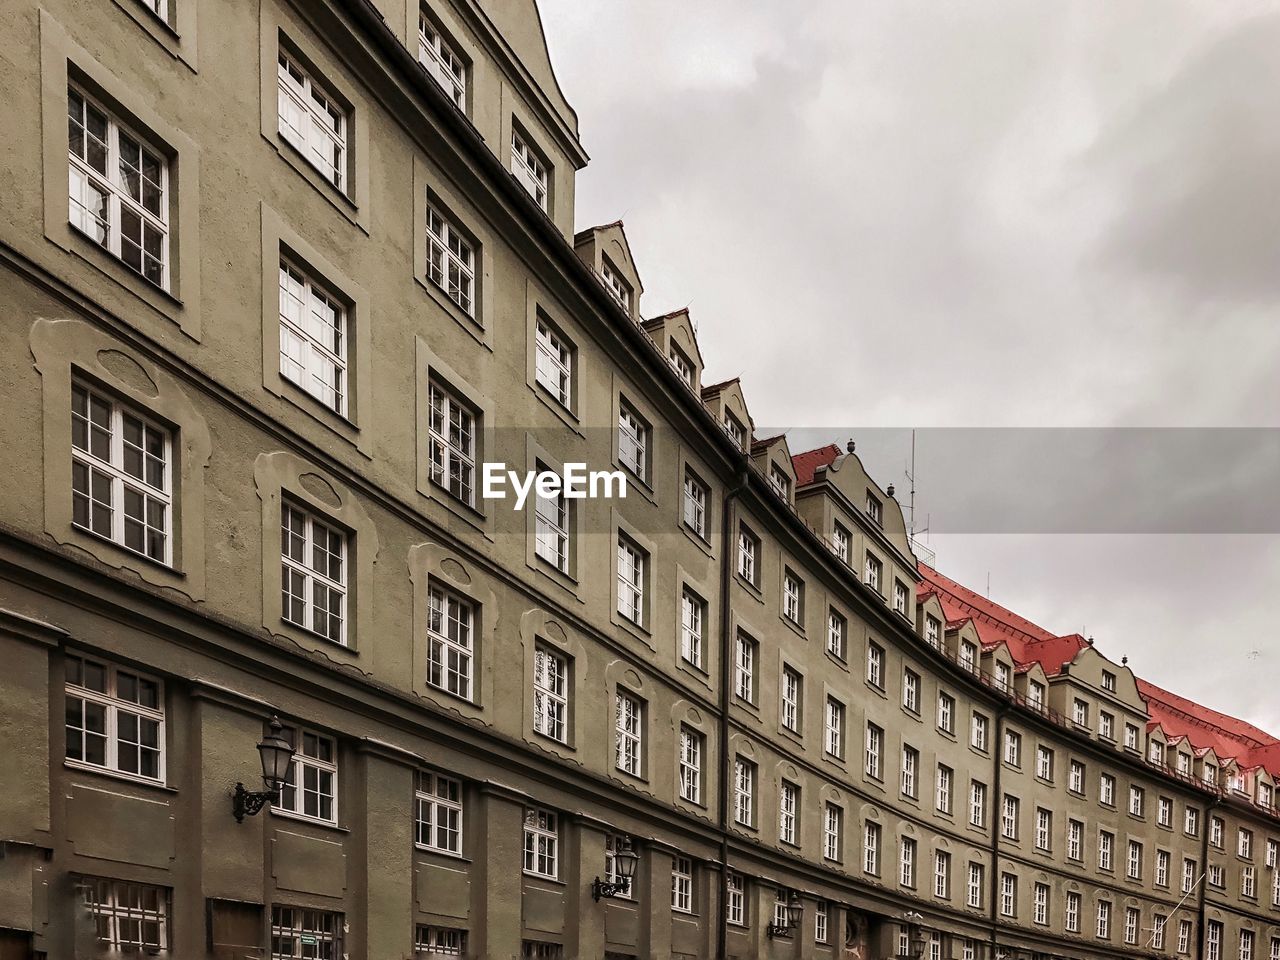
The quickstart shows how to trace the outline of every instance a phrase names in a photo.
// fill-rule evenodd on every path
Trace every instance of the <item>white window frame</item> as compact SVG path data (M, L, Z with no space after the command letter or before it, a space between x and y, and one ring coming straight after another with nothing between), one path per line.
M867 651L866 680L877 689L884 690L884 660L885 656L883 648L873 643L869 643Z
M68 219L72 226L144 279L165 291L170 288L169 202L170 161L144 137L139 136L80 87L68 85ZM137 239L124 237L124 216L135 218L138 232ZM90 131L91 112L102 125L103 138ZM87 158L99 145L104 170ZM124 151L136 151L137 163L125 160ZM76 153L75 128L80 128L81 150ZM79 100L82 120L72 114ZM144 171L153 167L157 176L150 177ZM101 199L97 204L91 199L94 193ZM159 244L147 244L149 236Z
M470 405L459 399L451 390L434 381L429 384L429 479L456 499L470 507L475 506L475 491L477 440L479 418Z
M535 382L545 390L566 410L571 408L573 382L574 350L550 324L539 318L536 323L535 342Z
M1096 927L1096 938L1102 940L1110 940L1111 909L1111 901L1101 900L1097 904Z
M418 40L419 44L418 61L459 109L466 111L467 74L467 64L444 38L442 34L429 20L424 11L420 11Z
M825 944L829 942L829 907L827 902L820 900L815 905L815 919L814 938L816 943Z
M427 627L428 649L426 682L429 686L470 702L473 694L475 606L471 601L450 590L431 584L428 589L428 622Z
M347 135L349 124L348 111L340 106L331 94L318 85L296 57L281 47L277 53L278 133L336 188L345 194L348 190L347 179L348 148ZM286 111L286 102L299 112L296 120Z
M824 858L830 862L842 862L842 846L843 808L829 801L824 806L824 825L823 844Z
M735 926L745 926L745 883L742 875L730 871L727 876L727 889L726 920L728 924Z
M757 585L757 564L759 548L759 540L742 524L739 529L738 540L738 556L737 569L738 575L753 585Z
M696 668L701 669L703 664L704 633L706 617L706 603L687 587L683 587L681 602L681 658Z
M287 772L285 783L277 799L272 802L271 809L273 813L320 823L338 824L339 781L338 745L333 737L303 726L285 727L283 735L290 741L295 751ZM322 813L327 800L330 815Z
M1067 851L1067 859L1076 862L1082 862L1083 831L1085 826L1082 821L1071 819L1068 822Z
M735 692L738 697L748 703L755 703L755 690L754 677L756 642L740 629L735 638Z
M111 955L160 952L167 953L170 947L170 889L165 887L97 877L84 877L80 879L86 907L94 919L96 942L111 947Z
M441 958L465 956L467 943L467 930L424 924L417 924L415 930L414 960L437 960Z
M683 382L692 389L694 385L694 367L691 361L679 347L672 343L669 348L668 359L671 365Z
M1041 779L1048 782L1053 782L1053 761L1054 755L1052 750L1042 745L1037 745L1036 775Z
M1016 918L1017 898L1017 878L1014 874L1004 873L1001 877L1001 915L1008 918Z
M901 886L911 889L916 888L916 855L918 846L916 840L910 837L902 837L900 846L899 881Z
M348 382L347 350L350 338L347 310L341 302L314 280L310 273L291 260L282 257L279 266L280 375L340 416L347 416Z
M1143 854L1143 845L1137 841L1129 839L1127 850L1127 879L1141 880Z
M1003 838L1011 840L1018 840L1020 805L1019 798L1006 793L1002 799L1001 818L1001 833Z
M916 714L920 713L920 696L921 680L920 676L909 669L903 669L903 707L912 713Z
M615 767L620 771L636 778L642 776L643 752L644 714L643 700L620 688L616 691L615 704Z
M783 614L789 621L797 626L801 626L802 585L799 579L788 570L784 573L783 594Z
M1098 869L1108 871L1113 870L1114 842L1114 834L1107 831L1100 830L1098 836Z
M476 273L476 245L438 205L428 200L426 205L427 221L428 261L426 267L428 279L434 284L469 317L475 317Z
M969 799L969 824L978 827L984 827L986 820L987 786L974 779L971 783Z
M648 555L627 537L620 535L617 542L617 613L641 628L645 625L645 580Z
M781 700L780 721L783 728L794 733L799 733L799 723L802 677L798 672L788 665L784 665L782 670L781 687Z
M648 470L649 427L626 401L621 401L619 407L618 430L618 454L620 463L636 477L642 480L646 479Z
M953 800L953 789L954 773L951 767L939 763L937 769L935 795L935 808L940 813L950 816L952 812Z
M882 780L883 762L884 730L873 723L868 722L866 729L864 765L864 771L866 775L878 780Z
M523 871L524 875L558 880L559 850L558 814L545 808L527 807L525 813L523 832Z
M837 659L843 662L846 657L847 629L847 620L833 608L829 608L827 639L827 651Z
M785 500L790 500L790 479L782 469L776 464L770 464L769 483L777 495Z
M905 585L900 581L895 580L894 589L894 598L893 602L894 610L901 615L907 616L908 591Z
M674 912L688 915L693 913L693 862L690 857L677 855L673 858L672 877L672 894L671 907Z
M459 857L463 855L464 825L463 788L460 779L429 770L421 770L416 773L415 792L415 845L438 853Z
M936 725L939 730L949 734L954 734L955 724L956 702L955 698L945 692L940 691L938 696Z
M549 212L549 172L547 164L542 158L529 144L524 136L513 126L511 144L512 173L544 212Z
M533 727L535 732L561 743L567 743L569 726L570 667L568 658L563 654L546 646L538 645L534 652L533 701Z
M683 491L683 524L701 539L705 540L707 535L707 502L709 491L706 485L690 472L685 473Z
M966 906L977 908L982 906L983 890L985 882L985 871L983 865L975 862L970 862L966 882Z
M173 432L150 417L76 378L72 384L71 408L72 526L167 566L172 566L174 498L173 493ZM126 439L126 430L138 432L135 440Z
M880 583L882 578L883 568L883 563L869 551L866 554L864 564L864 582L876 592L880 592Z
M1080 929L1080 916L1083 898L1079 892L1068 891L1066 895L1064 914L1064 926L1066 931L1070 933L1078 933Z
M824 749L826 754L838 759L843 758L843 747L845 716L845 705L832 696L827 696L824 712Z
M919 751L909 745L904 745L902 751L901 778L901 791L903 795L912 798L918 797L918 783Z
M848 530L838 523L833 525L832 550L847 566L851 566L851 536Z
M570 531L569 502L562 491L545 497L538 491L535 484L535 555L561 573L568 574L570 558Z
M286 499L281 505L282 549L282 620L343 646L348 644L347 602L351 538L347 532L294 501ZM322 611L316 601L317 596L325 596L325 606ZM316 559L321 553L324 557L323 570Z
M736 824L748 827L753 826L754 820L753 796L754 792L755 765L740 757L735 757L734 782L734 819Z
M696 804L701 804L701 767L704 737L701 733L682 723L681 730L679 771L680 775L680 795L683 800Z
M148 783L165 783L167 762L164 685L161 679L103 660L68 651L64 661L65 695L66 760L68 764L93 770L103 770ZM103 764L87 759L86 745L90 737L102 740ZM102 676L101 690L86 685L90 666ZM101 712L100 730L93 730L86 715L92 707ZM154 754L156 776L142 772L143 757ZM72 725L72 703L77 701L80 726ZM155 707L143 702L154 698L144 695L146 689L154 689ZM72 755L72 741L79 741L78 757ZM132 700L127 696L130 690L137 694Z
M1035 841L1035 849L1048 852L1051 848L1052 824L1052 815L1050 811L1044 808L1038 808Z
M780 784L779 797L779 842L795 846L798 827L799 807L799 786L783 779Z
M863 868L865 873L872 876L880 876L880 843L882 836L882 829L879 823L867 821L864 829L863 860Z
M327 955L336 958L344 956L344 935L346 927L343 914L338 912L274 903L272 907L271 924L272 949L270 954L271 960L292 960L298 958ZM290 952L286 953L276 948L287 941ZM302 952L304 944L313 948L306 953Z
M1043 925L1048 925L1048 909L1049 885L1039 882L1035 882L1033 890L1033 919L1036 924Z
M971 737L970 744L973 748L985 753L988 749L988 718L984 715L974 712L971 717Z
M934 880L934 896L939 899L950 899L950 871L951 859L950 854L938 849L935 853Z

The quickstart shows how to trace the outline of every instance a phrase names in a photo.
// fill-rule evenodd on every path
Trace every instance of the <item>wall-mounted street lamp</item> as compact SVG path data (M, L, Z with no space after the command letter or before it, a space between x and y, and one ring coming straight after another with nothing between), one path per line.
M771 939L786 939L790 938L792 930L799 926L802 916L802 904L796 892L792 890L789 894L786 906L786 923L780 924L771 921L766 927L766 934Z
M907 922L908 936L908 957L912 960L918 960L923 955L926 945L922 924L924 916L917 911L908 911L903 916L903 920Z
M631 882L634 877L639 858L633 849L629 838L624 837L619 840L613 856L614 872L618 878L616 882L602 880L597 876L590 887L593 900L597 902L602 898L615 898L626 894L630 891Z
M243 783L238 782L233 796L233 814L237 822L242 822L245 816L255 816L267 803L278 801L281 790L287 779L289 768L295 752L289 741L282 736L283 727L274 715L269 722L269 732L256 747L260 755L263 780L266 790L257 792L246 790Z

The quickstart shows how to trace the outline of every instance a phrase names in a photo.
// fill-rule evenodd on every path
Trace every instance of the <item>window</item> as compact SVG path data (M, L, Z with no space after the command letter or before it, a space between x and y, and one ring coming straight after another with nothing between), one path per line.
M727 888L726 919L729 924L737 926L745 926L745 899L744 880L741 874L729 873L727 877Z
M880 876L880 843L882 828L878 823L868 821L865 825L864 836L864 872L873 876Z
M920 702L920 676L909 669L904 669L903 676L903 707L912 713L918 714Z
M868 552L865 559L864 574L864 582L879 593L882 576L883 563L869 552Z
M1125 944L1136 944L1139 924L1140 920L1139 909L1132 907L1127 907L1125 911L1124 940Z
M463 957L466 951L467 937L465 930L425 925L417 925L415 935L415 960L434 960L445 957Z
M1070 761L1069 781L1068 788L1070 792L1083 795L1084 791L1085 770L1085 766L1082 762L1075 760Z
M690 857L678 856L673 859L671 902L672 909L677 913L691 914L693 910L693 863Z
M1221 960L1221 949L1223 937L1223 924L1217 921L1209 920L1207 924L1206 935L1206 951L1205 956L1206 960Z
M1129 798L1129 813L1136 817L1144 817L1145 813L1145 791L1141 787L1131 784Z
M1048 925L1049 902L1049 888L1047 884L1037 882L1034 886L1033 918L1035 923L1041 925Z
M686 587L682 592L681 625L681 656L684 661L697 668L702 669L703 659L704 627L706 608L705 602Z
M619 689L616 696L615 719L615 764L617 769L629 775L637 777L641 776L643 724L643 705L640 699Z
M1178 753L1176 763L1178 773L1185 775L1190 775L1191 760L1189 756L1182 753Z
M1185 812L1184 831L1187 835L1194 837L1198 835L1199 829L1199 810L1188 807Z
M732 414L726 410L723 419L723 426L726 433L740 449L746 450L746 429L740 421Z
M631 309L631 287L623 278L620 273L607 258L602 258L601 267L601 277L608 292L623 309L629 313Z
M617 609L619 614L639 626L644 626L645 599L644 595L647 555L628 539L620 535L617 546L617 580L618 588Z
M815 942L821 944L826 944L828 939L829 907L827 901L818 901L815 905Z
M572 376L574 355L569 346L550 325L539 319L536 327L535 344L536 348L535 367L535 381L555 398L566 409L571 406ZM472 262L468 248L468 263Z
M790 495L791 481L787 474L776 464L770 464L769 478L770 484L779 497L785 500L790 500Z
M935 649L939 649L941 645L941 622L931 614L927 614L925 618L925 639L928 644Z
M976 645L971 642L966 640L961 642L960 651L960 663L963 668L971 672L976 672L978 663L978 653Z
M1141 879L1142 870L1143 852L1142 844L1131 839L1128 843L1127 872L1127 878L1137 880Z
M419 16L419 43L418 60L459 109L465 110L465 102L467 79L467 70L464 62L441 36L423 13Z
M879 525L883 525L883 509L881 501L868 489L866 496L866 514L872 521Z
M740 527L738 541L738 561L737 568L739 576L753 585L758 585L758 563L760 544L758 539L744 525Z
M829 612L827 639L827 651L838 660L845 661L846 654L847 620L833 608Z
M1114 716L1104 711L1100 711L1099 720L1099 736L1104 739L1110 740L1114 740Z
M868 723L866 730L865 759L864 770L866 775L878 780L882 778L882 755L884 739L884 731L874 724Z
M1218 849L1224 848L1224 820L1213 815L1210 819L1210 826L1209 841L1212 846Z
M1253 931L1245 929L1240 931L1239 938L1239 960L1254 960L1254 951L1255 935Z
M334 739L306 729L284 728L283 735L295 749L279 802L273 803L273 810L329 823L337 823L337 753Z
M1156 951L1164 951L1165 930L1167 925L1167 917L1158 914L1153 917L1153 922L1150 945Z
M1157 820L1159 826L1168 828L1172 826L1173 807L1173 803L1171 799L1166 797L1160 797L1158 801Z
M568 504L563 492L546 496L535 487L535 555L562 573L567 573L569 568L569 527ZM537 468L544 469L540 462Z
M648 426L627 403L621 402L618 425L619 437L618 442L620 462L636 477L643 479L647 476L649 432Z
M470 408L441 386L433 382L429 388L430 427L429 436L430 479L468 506L474 506L474 496L476 417Z
M522 940L521 955L521 960L564 960L564 949L562 944L552 942L529 940Z
M802 626L803 604L803 584L789 569L784 572L783 593L783 615L796 626Z
M972 826L983 827L986 821L985 817L987 790L986 785L976 781L971 781L969 821Z
M72 523L77 527L107 539L165 565L171 562L170 516L172 508L172 438L170 432L101 393L79 382L72 385Z
M347 350L348 334L345 310L336 299L321 289L307 273L293 263L281 261L279 268L280 374L340 415L346 415L347 387Z
M1256 876L1255 869L1252 865L1241 866L1241 896L1252 899L1256 897Z
M512 172L533 198L540 208L545 212L549 210L548 199L548 173L546 165L527 143L518 130L512 129Z
M985 868L982 864L974 862L969 862L966 890L966 902L968 906L977 908L982 906Z
M940 763L937 768L935 806L938 812L950 816L952 811L953 773L951 768Z
M934 873L934 895L940 899L950 899L950 875L951 857L949 853L940 850L935 852Z
M735 761L734 819L740 825L751 827L753 823L753 800L755 776L755 765L739 756Z
M1080 821L1072 819L1068 823L1067 859L1078 862L1082 861L1082 845L1084 824Z
M523 869L526 874L553 879L558 877L558 814L544 809L526 808L524 824L524 846Z
M708 487L692 474L686 472L684 483L683 519L685 526L705 541L707 535L707 509Z
M908 590L905 584L900 581L895 580L893 596L894 611L904 616L908 616Z
M71 87L68 91L69 176L69 217L71 225L147 280L164 290L169 288L168 162L79 90Z
M916 887L916 859L917 843L913 838L903 837L901 841L900 852L900 873L899 878L901 886L911 888Z
M1034 709L1039 710L1043 708L1045 696L1045 685L1035 680L1030 680L1028 684L1028 702Z
M1080 932L1080 916L1082 901L1082 894L1074 892L1067 892L1064 914L1065 928L1067 932L1076 933Z
M1017 840L1020 808L1020 800L1012 795L1006 794L1003 799L1002 806L1002 836L1007 839Z
M682 799L695 804L701 804L701 762L703 750L704 736L686 725L681 725L680 768L680 795Z
M779 840L784 843L792 845L796 844L800 788L794 784L785 780L781 782L779 797Z
M94 918L97 941L122 952L153 952L170 948L169 919L169 890L159 887L100 878L82 878L86 906Z
M1155 883L1157 887L1167 888L1169 884L1169 877L1171 857L1169 851L1158 850L1156 858Z
M1097 908L1096 925L1096 938L1105 940L1110 938L1111 902L1105 901L1099 901Z
M345 955L343 938L344 924L342 913L273 904L271 927L271 960L284 960L288 958L322 958L326 960L339 960Z
M1099 844L1098 855L1098 869L1109 871L1113 869L1113 858L1114 836L1112 833L1100 830L1098 837Z
M165 744L163 687L160 681L111 664L68 653L65 659L66 760L72 761L162 783L165 776Z
M775 891L775 896L773 908L773 926L786 928L789 924L788 920L787 905L788 898L787 891L778 887Z
M345 620L347 535L326 522L286 501L281 508L282 532L282 619L339 644L346 644Z
M695 368L687 356L673 343L670 347L668 359L682 381L690 388L694 388L694 376Z
M844 705L833 697L828 695L826 702L824 726L825 730L824 747L826 753L832 757L843 758L843 740L845 717Z
M469 316L474 316L475 270L475 252L472 242L463 235L457 226L433 205L428 202L427 211L428 259L428 277ZM539 323L539 331L543 330L543 324Z
M837 522L833 524L832 547L832 552L848 566L851 565L851 536L848 530Z
M1192 921L1188 919L1183 919L1179 921L1179 931L1177 952L1181 955L1185 955L1189 953L1192 930Z
M1036 826L1035 845L1038 850L1047 851L1051 850L1052 822L1052 813L1044 808L1038 808Z
M1164 753L1164 746L1158 741L1153 739L1149 742L1148 753L1148 759L1150 763L1158 765L1163 765Z
M1001 876L1001 912L1002 916L1013 918L1016 914L1017 905L1016 901L1017 889L1017 881L1015 876L1004 872Z
M937 726L939 730L949 734L954 734L956 701L953 697L943 691L938 694L937 715Z
M1114 776L1109 774L1104 773L1100 775L1099 790L1099 802L1104 805L1109 806L1114 806L1115 800L1115 791L1116 781Z
M420 846L440 852L462 856L463 803L461 782L457 779L429 771L418 771L415 795L416 817L416 843Z
M824 810L824 825L823 846L824 856L828 861L838 862L842 861L842 841L843 809L830 802L826 802Z
M321 90L293 57L280 50L278 54L278 114L280 135L306 158L326 179L341 191L346 192L347 115L332 98Z
M1088 726L1089 708L1086 702L1078 698L1073 700L1073 722L1078 725L1084 726Z
M799 721L802 679L799 673L789 666L784 666L782 672L780 721L783 728L793 732L799 732Z
M873 686L879 689L884 690L883 676L884 670L884 649L873 643L869 643L867 653L866 679Z
M562 743L567 742L568 682L569 664L566 658L547 648L539 646L534 653L534 708L533 725L536 732Z
M1196 861L1185 857L1183 861L1181 892L1185 894L1189 893L1193 890L1196 883Z
M986 753L988 742L988 720L986 716L975 712L972 716L971 725L971 747Z
M1017 767L1021 767L1021 735L1013 731L1005 731L1004 757L1004 761L1011 766Z
M1036 776L1045 781L1052 782L1053 780L1054 753L1051 749L1042 745L1037 745L1036 772Z
M904 745L902 752L901 789L903 796L914 798L918 797L917 788L917 775L919 763L919 753L916 749Z
M995 665L996 671L995 679L997 688L1004 692L1008 692L1012 689L1011 674L1011 669L1009 665L1002 662L997 661Z
M1134 724L1125 723L1125 748L1131 750L1138 750L1139 729Z
M1105 691L1114 693L1116 690L1116 675L1110 671L1102 670L1102 687Z
M736 641L735 676L735 692L739 698L749 703L754 703L755 698L754 669L756 654L756 642L743 632L739 630Z
M1238 856L1247 859L1252 859L1253 841L1253 832L1244 828L1238 828Z
M432 585L428 592L428 661L427 684L466 700L471 700L473 668L473 633L474 613L472 605L455 594Z

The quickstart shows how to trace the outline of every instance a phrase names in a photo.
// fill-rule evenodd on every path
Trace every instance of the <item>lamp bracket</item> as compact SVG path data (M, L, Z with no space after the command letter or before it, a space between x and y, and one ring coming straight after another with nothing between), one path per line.
M279 797L279 791L262 791L256 792L246 790L242 782L238 782L233 797L233 814L237 822L242 822L245 816L253 816L259 813L268 803L277 801Z

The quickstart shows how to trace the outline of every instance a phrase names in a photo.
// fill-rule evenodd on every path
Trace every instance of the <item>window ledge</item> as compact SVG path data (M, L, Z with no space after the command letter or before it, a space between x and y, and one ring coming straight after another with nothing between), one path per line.
M179 793L178 789L170 786L166 783L132 775L128 773L70 759L64 759L63 764L65 770L87 773L161 792L174 795Z
M451 299L438 284L427 276L415 272L415 277L437 305L479 344L492 352L492 346L485 338L486 330L482 323ZM480 282L476 280L474 285L477 290ZM478 304L473 296L473 306Z
M317 819L290 811L281 809L272 804L270 810L272 816L295 822L309 825L317 828L350 835L351 829L334 822Z
M561 404L558 399L551 395L548 390L534 379L529 382L529 387L539 402L548 408L572 431L580 437L585 437L579 417L570 409Z
M78 525L73 522L71 528L74 533L86 537L95 545L100 544L109 547L112 553L118 553L122 558L143 563L149 568L180 579L185 579L186 575L183 571L171 565L138 552L110 538ZM169 532L171 550L174 546L174 532L171 528ZM171 518L176 504L171 502L170 507Z
M694 531L680 518L679 523L680 531L701 551L709 557L715 556L710 542Z
M462 854L458 854L426 846L415 842L413 847L417 853L439 858L453 862L469 864L475 862L471 859Z

